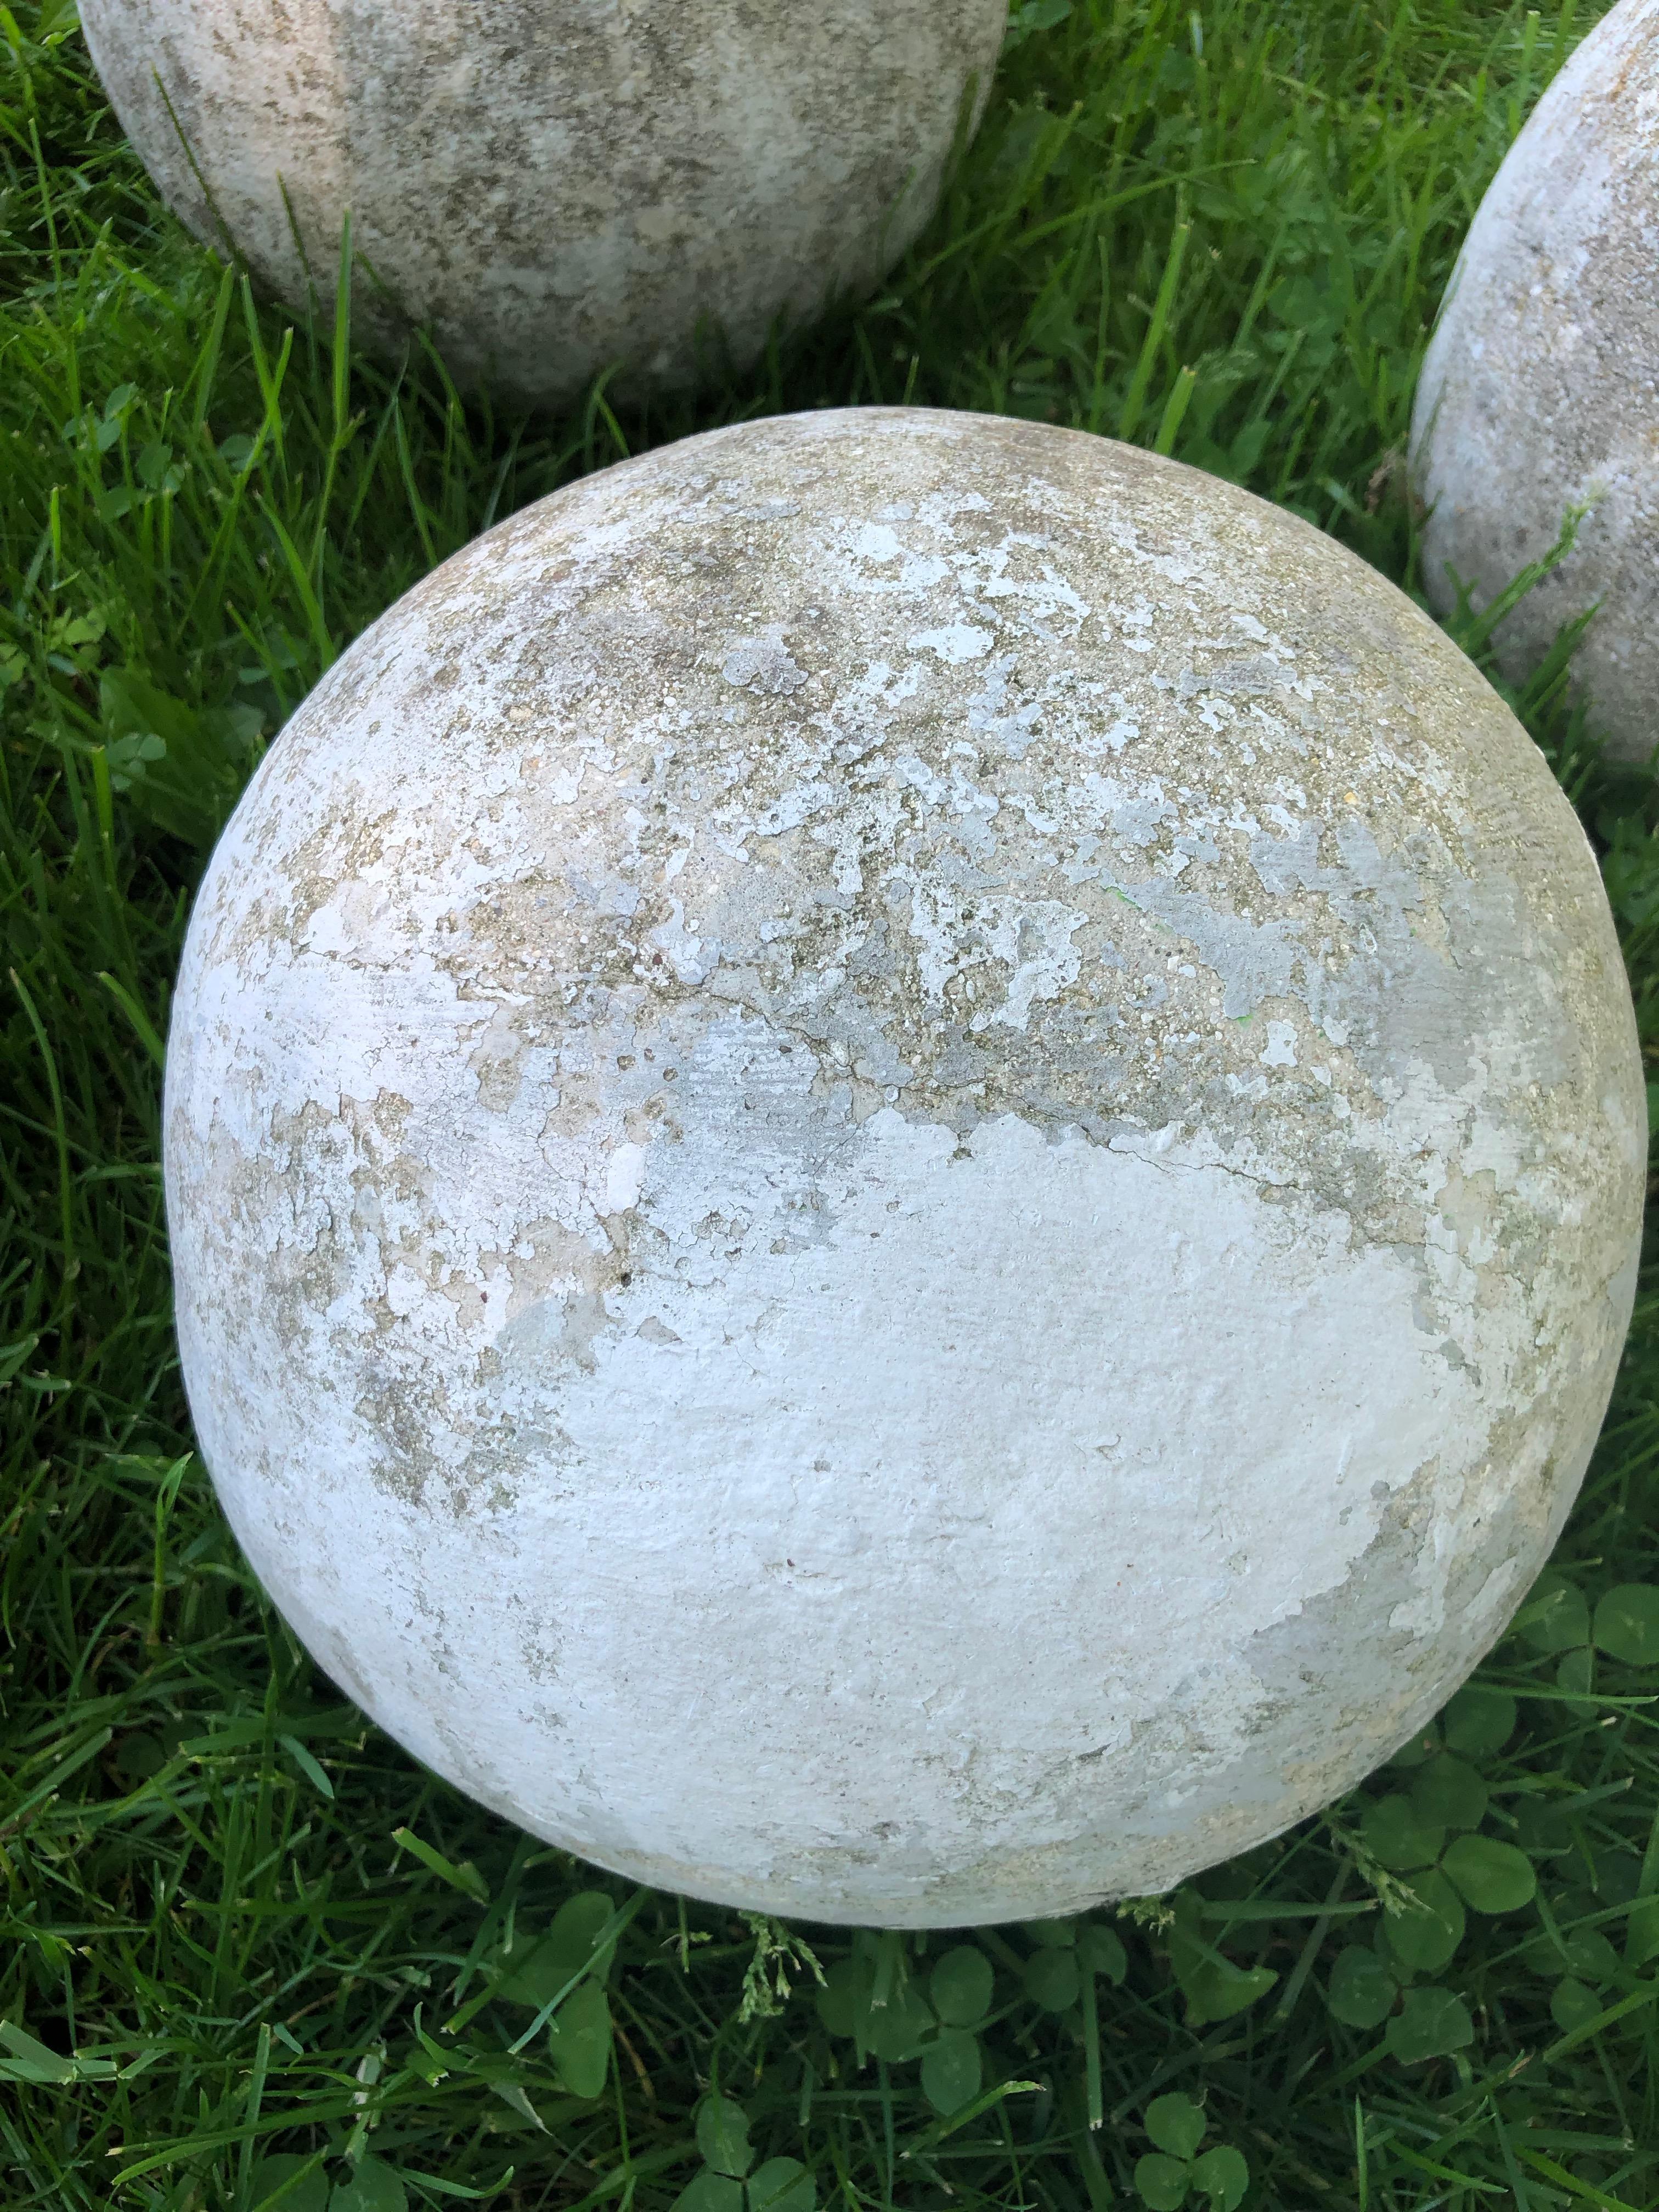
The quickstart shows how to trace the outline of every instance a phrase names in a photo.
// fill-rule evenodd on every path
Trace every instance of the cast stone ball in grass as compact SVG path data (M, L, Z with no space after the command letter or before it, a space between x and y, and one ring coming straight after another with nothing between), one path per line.
M390 350L428 326L453 374L520 403L556 402L617 362L635 387L684 386L726 356L741 368L758 356L775 320L809 318L834 294L866 291L912 243L933 211L957 131L982 112L1006 20L1006 0L82 0L82 18L95 64L123 125L167 202L203 240L244 257L258 284L302 312L314 292L332 303L345 214L353 218L357 331Z
M919 1926L1048 1915L1166 1885L1274 1833L1347 1788L1426 1720L1498 1637L1559 1534L1599 1426L1632 1301L1646 1123L1631 1002L1594 858L1537 749L1432 622L1351 553L1237 488L1124 446L1022 422L899 410L816 414L726 428L595 475L493 531L428 578L340 659L273 746L215 854L193 917L172 1023L165 1153L185 1370L205 1457L253 1568L325 1670L422 1760L533 1832L643 1881L787 1915Z
M1482 605L1555 544L1569 511L1589 506L1573 550L1507 617L1496 635L1504 673L1521 681L1541 662L1562 626L1601 603L1573 665L1612 756L1645 762L1659 743L1659 0L1622 0L1590 33L1548 88L1498 172L1468 234L1424 367L1413 422L1413 471L1419 495L1433 508L1425 527L1423 568L1431 596L1443 612L1456 604L1453 570Z

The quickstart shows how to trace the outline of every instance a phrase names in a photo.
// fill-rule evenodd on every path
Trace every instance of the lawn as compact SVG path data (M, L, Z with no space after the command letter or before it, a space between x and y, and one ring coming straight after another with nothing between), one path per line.
M757 412L899 399L1034 416L1152 445L1290 506L1413 589L1417 550L1400 456L1426 332L1468 222L1521 120L1601 7L1558 0L1548 14L1479 0L1020 0L988 121L933 226L878 301L775 349L761 370L699 405L620 413L599 390L563 420L507 421L458 400L430 357L392 370L355 356L331 308L295 330L186 239L159 205L105 106L66 0L0 12L0 2202L172 2212L393 2212L405 2205L703 2212L1160 2209L1651 2208L1659 2203L1659 1302L1650 1267L1607 1432L1557 1561L1496 1653L1430 1735L1332 1812L1176 1893L1058 1924L920 1937L799 1929L634 1890L532 1843L423 1773L315 1671L242 1567L193 1452L173 1346L157 1154L161 1040L189 900L216 830L265 742L347 642L426 569L514 507L641 446ZM1516 701L1601 850L1650 1053L1659 1048L1659 872L1649 781L1602 768L1557 665Z

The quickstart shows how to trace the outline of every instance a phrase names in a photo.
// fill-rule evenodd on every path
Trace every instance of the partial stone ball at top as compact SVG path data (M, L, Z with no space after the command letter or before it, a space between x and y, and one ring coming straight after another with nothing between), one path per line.
M933 210L952 146L984 109L1006 18L1006 0L83 0L82 17L94 61L123 125L167 202L204 241L245 258L259 285L301 313L316 295L331 313L345 215L352 216L357 333L391 350L427 326L454 375L520 404L556 403L613 367L623 388L677 387L756 359L777 320L799 324L835 295L866 292L912 243Z
M1632 1007L1595 859L1536 747L1428 617L1346 550L1234 487L1121 445L1017 421L884 410L762 421L651 453L533 506L438 569L342 658L275 744L214 856L191 922L170 1036L165 1152L184 1368L205 1457L251 1563L324 1668L423 1761L532 1832L640 1881L781 1914L921 1926L1047 1916L1170 1884L1273 1834L1347 1789L1425 1723L1498 1636L1558 1536L1600 1425L1632 1304L1646 1121Z
M1413 428L1413 473L1416 492L1431 507L1424 543L1424 578L1436 606L1449 612L1460 578L1481 607L1555 545L1569 512L1589 507L1572 551L1504 620L1495 635L1504 674L1522 681L1540 665L1564 623L1598 609L1572 665L1612 756L1645 762L1659 744L1659 0L1623 0L1589 34L1541 98L1480 206L1453 276L1420 380Z

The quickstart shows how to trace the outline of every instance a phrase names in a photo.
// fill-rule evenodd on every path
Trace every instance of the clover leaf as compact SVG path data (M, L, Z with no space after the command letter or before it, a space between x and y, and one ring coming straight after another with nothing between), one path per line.
M939 1960L930 1978L929 1992L934 2011L942 2023L951 2027L971 2027L990 2010L995 1978L989 1959L973 1943L956 1946Z
M1536 1876L1531 1863L1521 1850L1504 1841L1483 1835L1462 1835L1448 1847L1442 1863L1444 1873L1474 1911L1494 1916L1515 1911L1531 1901L1536 1892Z
M765 2161L749 2176L747 2185L747 2212L816 2212L816 2185L811 2173L800 2160L782 2155Z
M1074 1951L1046 1947L1035 1952L1026 1964L1024 1978L1026 1993L1042 2009L1053 2013L1064 2013L1077 2001L1081 1990L1081 1971Z
M1205 2117L1201 2107L1183 2094L1173 2094L1152 2100L1145 2115L1146 2131L1157 2148L1176 2160L1189 2160L1194 2156L1206 2132Z
M671 2212L746 2212L743 2182L704 2166L676 2199Z
M1333 2015L1346 2026L1364 2031L1379 2027L1393 2009L1400 1994L1398 1983L1374 1950L1355 1944L1341 1950L1333 1966L1328 1984L1327 2003Z
M1017 0L1012 9L1005 36L1006 45L1012 48L1033 34L1054 27L1068 18L1072 11L1072 0Z
M258 2212L269 2203L272 2212L326 2212L331 2190L318 2158L313 2154L276 2153L263 2158L255 2163L250 2178L248 2203Z
M331 2187L317 2154L276 2153L257 2160L251 2172L247 2203L252 2212L408 2212L409 2198L404 2181L393 2167L371 2154L364 2154L347 2176Z
M1588 1606L1581 1588L1555 1570L1548 1570L1534 1584L1512 1628L1535 1650L1547 1655L1571 1650L1589 1642L1590 1626Z
M696 2117L696 2136L705 2166L679 2194L671 2212L816 2212L816 2185L811 2172L800 2160L787 2156L773 2157L755 2166L748 2116L735 2101L716 2092L703 2099Z
M1407 1990L1401 2012L1389 2021L1385 2039L1389 2053L1402 2063L1418 2063L1466 2048L1474 2039L1474 2026L1466 2006L1455 1993L1437 1987L1419 1987Z
M349 2179L337 2184L330 2200L329 2212L408 2212L409 2197L402 2179L392 2166L370 2154L362 2156Z
M697 2116L696 2131L698 2148L708 2166L715 2172L738 2179L747 2174L755 2157L749 2139L749 2122L741 2106L729 2099L714 2093L704 2100Z
M947 2117L962 2109L978 2094L983 2078L982 2056L978 2039L964 2028L947 2027L923 2051L921 2066L921 2084L930 2102L940 2114Z
M1249 2190L1249 2169L1243 2154L1230 2146L1218 2146L1198 2155L1207 2126L1202 2107L1182 2094L1170 2094L1154 2100L1146 2109L1143 2125L1155 2148L1138 2160L1134 2172L1135 2190L1152 2212L1178 2212L1194 2193L1207 2200L1212 2212L1233 2212Z
M1512 1911L1529 1902L1536 1891L1536 1875L1525 1851L1500 1839L1471 1832L1487 1811L1488 1792L1482 1777L1455 1754L1435 1747L1415 1764L1411 1794L1394 1793L1371 1802L1362 1818L1361 1832L1367 1849L1384 1869L1403 1875L1413 1908L1387 1916L1382 1937L1392 1962L1410 1973L1435 1973L1449 1963L1466 1933L1466 1907L1489 1916Z
M1512 1694L1480 1684L1468 1684L1452 1698L1442 1717L1445 1746L1452 1752L1471 1756L1494 1753L1503 1749L1513 1735L1518 1720L1518 1703Z
M1170 1906L1169 1949L1170 1962L1186 2000L1188 2026L1195 2027L1230 2018L1248 2008L1278 1984L1278 1975L1268 1968L1241 1968L1223 1956L1204 1936L1201 1929L1202 1903L1194 1891L1178 1891Z
M1659 1586L1626 1583L1609 1590L1599 1601L1595 1614L1593 1640L1598 1650L1621 1663L1646 1667L1659 1665Z

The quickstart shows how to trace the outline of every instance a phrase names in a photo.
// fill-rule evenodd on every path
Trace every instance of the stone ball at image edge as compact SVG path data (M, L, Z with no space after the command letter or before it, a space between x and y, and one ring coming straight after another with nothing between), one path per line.
M331 313L344 216L353 222L355 338L393 353L427 327L452 374L522 404L567 399L602 371L620 369L612 390L685 386L729 360L740 371L760 354L775 323L808 320L835 295L866 292L904 253L931 216L959 128L984 112L1006 21L1006 0L824 0L811 8L727 0L651 0L621 15L609 0L403 0L392 8L316 0L276 11L261 0L84 0L81 15L96 67L123 126L163 196L200 239L222 252L228 238L261 288L303 313L317 295Z
M1455 573L1482 605L1555 544L1568 512L1589 503L1572 552L1524 599L1496 633L1501 667L1510 681L1522 682L1542 660L1563 624L1598 608L1572 666L1612 757L1645 762L1659 740L1659 0L1623 0L1592 29L1541 97L1479 209L1447 293L1419 381L1411 441L1413 489L1431 510L1425 526L1423 570L1428 592L1443 614L1455 606Z
M204 1455L251 1564L325 1668L429 1766L542 1837L659 1887L823 1920L939 1925L1048 1915L1170 1886L1329 1802L1425 1722L1498 1636L1558 1535L1599 1427L1632 1303L1646 1127L1632 1011L1598 872L1578 822L1508 708L1424 614L1349 552L1235 487L1112 442L1014 421L894 410L814 414L720 430L592 476L498 527L421 583L340 659L274 744L207 871L175 998L164 1118L182 1359Z

